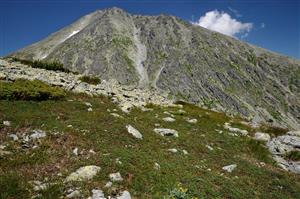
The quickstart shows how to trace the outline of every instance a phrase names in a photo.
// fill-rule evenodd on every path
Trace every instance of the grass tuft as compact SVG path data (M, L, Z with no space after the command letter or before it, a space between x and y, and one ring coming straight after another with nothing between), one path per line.
M85 83L96 85L100 83L101 82L100 78L91 76L82 76L81 78L80 76L80 80L83 82L87 82Z
M19 79L14 82L6 82L0 81L0 89L1 87L0 98L2 100L32 100L36 101L49 100L56 100L64 98L66 94L65 94L64 90L58 87L52 87L38 80L31 81L22 79Z

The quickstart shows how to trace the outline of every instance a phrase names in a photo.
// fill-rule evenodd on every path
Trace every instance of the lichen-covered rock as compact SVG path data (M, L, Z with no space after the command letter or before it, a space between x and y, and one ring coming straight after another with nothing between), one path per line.
M66 179L65 181L67 182L72 181L84 181L92 179L101 169L100 167L92 165L88 165L90 166L85 166L78 169L74 172L69 175Z
M127 125L126 127L129 133L134 136L134 137L138 139L142 139L143 137L141 133L136 129L130 125Z

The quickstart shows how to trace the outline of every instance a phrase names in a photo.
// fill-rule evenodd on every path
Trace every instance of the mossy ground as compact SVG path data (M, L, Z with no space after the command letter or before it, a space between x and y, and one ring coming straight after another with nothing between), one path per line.
M0 198L28 198L34 195L41 194L39 198L59 198L71 186L62 184L63 178L83 165L96 165L101 167L99 174L90 181L83 183L73 183L73 187L80 187L86 197L90 195L93 188L101 188L108 194L114 192L114 188L122 190L127 189L134 198L166 198L177 187L178 183L188 192L189 197L208 198L300 198L300 179L298 175L286 172L277 167L262 143L254 141L249 137L233 137L223 127L224 122L233 121L234 125L249 130L251 135L254 131L249 127L239 124L240 119L230 118L221 113L213 112L190 105L184 104L183 109L186 113L178 113L179 108L151 106L154 110L145 113L136 108L128 114L123 113L107 97L91 97L83 95L68 94L65 100L53 101L0 101L0 121L7 120L12 121L12 127L1 126L0 133L0 142L9 144L6 149L14 153L0 158ZM32 129L44 129L47 133L47 137L41 140L39 147L35 149L23 150L20 143L12 140L7 136L9 133L24 132ZM157 123L166 128L176 129L179 133L178 138L160 136L152 131ZM58 183L41 192L34 192L28 181L35 180L45 181L46 178L49 182ZM109 179L108 174L119 171L124 178L123 182L115 183L112 188L107 189L103 188ZM143 140L138 140L128 133L125 126L131 124L143 134ZM176 122L165 122L161 119L168 116L164 111L174 113ZM237 164L237 168L231 173L227 173L221 168L230 164ZM116 118L108 113L114 109L124 118ZM186 118L196 118L199 123L193 124L186 122ZM90 102L93 107L93 112L88 112L85 102ZM79 150L79 156L72 155L72 151L77 146ZM175 148L180 151L176 153L167 152L168 148ZM160 164L161 170L153 169L155 162ZM210 151L205 145L209 145L215 149ZM215 129L223 130L222 134L218 133ZM187 155L182 154L182 150L188 151ZM265 162L266 166L261 166L259 162ZM91 148L96 154L88 153ZM116 163L117 157L123 164Z

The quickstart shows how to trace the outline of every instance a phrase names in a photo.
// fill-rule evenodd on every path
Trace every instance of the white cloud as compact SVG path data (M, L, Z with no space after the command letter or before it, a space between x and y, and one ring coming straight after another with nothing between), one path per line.
M224 12L220 12L217 10L207 12L203 17L202 15L198 21L199 22L194 22L193 24L201 26L208 29L222 33L229 36L236 36L239 34L243 33L244 37L248 35L248 34L251 30L254 24L250 23L243 23L233 18L228 14Z
M260 25L261 28L265 28L265 23L261 23L261 27Z

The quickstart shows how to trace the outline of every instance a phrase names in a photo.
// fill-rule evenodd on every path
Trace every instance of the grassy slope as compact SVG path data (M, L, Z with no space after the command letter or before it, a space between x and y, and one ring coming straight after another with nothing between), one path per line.
M93 164L102 167L101 172L91 181L84 183L73 183L73 186L80 186L86 196L90 195L90 190L97 187L102 188L108 180L108 173L120 171L125 180L113 186L117 189L127 189L136 198L163 198L179 183L190 191L191 195L203 198L300 198L300 176L285 172L277 168L263 145L245 137L234 137L230 135L223 128L223 124L231 119L220 113L211 112L186 104L183 109L188 113L182 115L176 114L176 123L163 122L161 118L166 117L165 111L177 111L179 108L171 108L153 107L155 111L143 112L137 109L128 114L124 114L118 109L118 113L124 117L123 119L111 116L106 109L117 109L116 105L112 104L108 98L102 97L93 97L69 94L65 101L45 101L41 102L23 101L0 101L0 120L12 120L12 127L0 128L0 142L9 142L7 149L14 152L14 154L0 158L0 197L25 198L36 194L27 183L30 180L44 180L47 176L50 182L60 182L69 174L81 166ZM47 137L41 141L40 147L36 149L22 150L20 143L11 141L6 135L13 132L24 131L38 128L48 131ZM171 128L179 130L179 138L166 138L154 133L155 123L160 123L162 127ZM63 187L58 185L51 187L42 193L42 198L58 198L68 186ZM143 140L137 140L128 133L125 126L130 123L144 135ZM236 163L238 167L231 173L222 172L222 166ZM185 149L190 153L184 156L181 151L176 154L168 152L169 148ZM76 157L72 153L73 147L78 147L80 151L84 150L83 154ZM198 124L190 124L185 121L185 117L198 119ZM84 102L90 102L93 106L93 112L88 112ZM155 162L159 163L162 168L158 171L153 168ZM265 167L258 166L260 161L267 162ZM107 193L113 192L115 188L103 189ZM119 165L114 161L118 157L123 164ZM223 134L216 133L215 129L224 130ZM91 149L95 150L96 154L87 153ZM208 150L207 144L213 147L213 151ZM57 176L58 172L62 172L62 177ZM56 135L49 131L61 133ZM68 129L67 125L74 125Z

